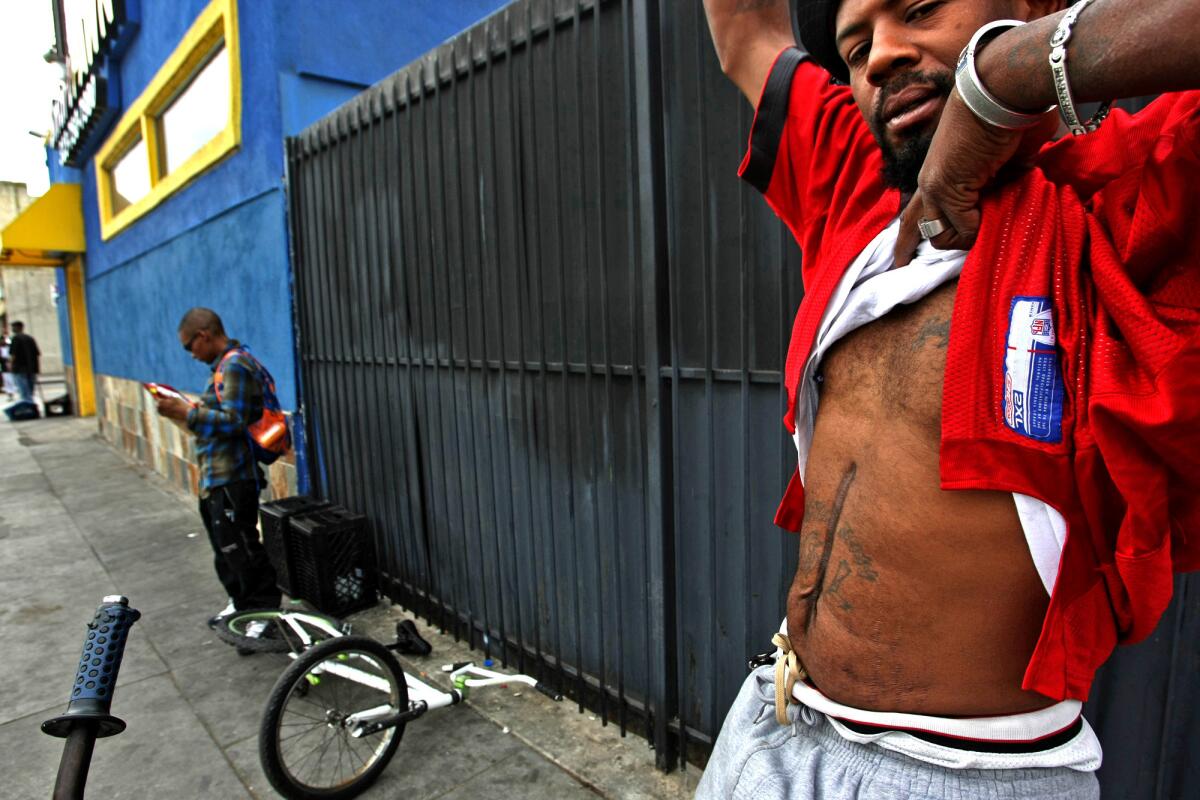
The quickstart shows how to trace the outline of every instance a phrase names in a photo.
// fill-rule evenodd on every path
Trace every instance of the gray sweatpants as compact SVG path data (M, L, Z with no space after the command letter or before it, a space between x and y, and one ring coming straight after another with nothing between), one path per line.
M727 715L695 796L699 800L778 799L799 800L1014 800L1033 797L1039 800L1097 800L1100 789L1095 775L1066 768L1044 768L1003 770L947 769L878 747L847 741L835 731L823 714L794 704L789 707L790 725L780 726L774 717L774 666L763 666L750 675Z

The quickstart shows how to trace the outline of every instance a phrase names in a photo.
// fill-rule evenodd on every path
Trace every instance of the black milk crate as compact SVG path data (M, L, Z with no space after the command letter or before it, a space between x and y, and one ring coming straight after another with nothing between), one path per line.
M264 546L276 573L276 584L279 589L290 596L294 596L289 540L290 530L289 522L294 516L316 510L326 508L331 504L327 501L305 496L292 496L260 505L260 519Z
M319 611L336 616L372 606L377 602L376 576L372 545L367 536L366 517L336 505L294 516L290 519L289 558L293 591L288 594L311 602Z

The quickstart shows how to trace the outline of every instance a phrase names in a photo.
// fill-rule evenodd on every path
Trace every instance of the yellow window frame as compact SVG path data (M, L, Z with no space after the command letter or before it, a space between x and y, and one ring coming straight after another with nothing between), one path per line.
M213 0L200 14L142 93L129 106L94 159L102 240L109 240L203 172L236 150L241 144L241 77L239 41L236 8L237 0ZM160 116L221 45L227 50L230 73L229 112L226 127L175 170L164 176L162 172ZM149 165L150 189L146 196L114 213L112 170L139 137L145 143Z

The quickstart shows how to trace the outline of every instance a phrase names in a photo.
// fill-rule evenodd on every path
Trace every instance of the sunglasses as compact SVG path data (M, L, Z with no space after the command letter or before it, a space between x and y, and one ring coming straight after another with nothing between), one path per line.
M196 331L188 341L183 347L187 353L191 353L192 351L193 345L196 339L203 331Z

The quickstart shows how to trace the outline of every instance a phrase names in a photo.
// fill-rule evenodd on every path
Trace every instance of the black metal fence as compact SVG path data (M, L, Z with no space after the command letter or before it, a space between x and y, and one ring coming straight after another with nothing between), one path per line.
M795 560L795 541L770 523L796 456L782 428L781 365L800 289L798 249L764 203L734 177L752 115L717 67L699 3L665 4L643 0L520 0L370 90L287 144L304 402L323 495L369 515L385 592L509 665L546 677L610 721L648 736L663 768L705 750L744 676L744 656L762 650L778 622ZM1184 723L1178 713L1160 727L1163 743Z

